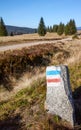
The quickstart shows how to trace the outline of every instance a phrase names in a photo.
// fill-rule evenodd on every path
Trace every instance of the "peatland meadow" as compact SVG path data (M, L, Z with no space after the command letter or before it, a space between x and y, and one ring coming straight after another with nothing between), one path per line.
M68 65L69 69L70 79L73 96L75 105L77 125L74 129L76 130L80 130L81 128L81 98L81 38L79 35L78 39L74 39L74 38L70 41L66 41L62 42L45 44L32 46L27 48L24 48L20 50L15 50L11 51L11 50L4 52L0 53L0 130L73 130L70 126L70 124L65 121L63 121L57 116L49 115L48 117L46 110L45 111L44 106L46 95L46 85L45 74L45 70L48 65L58 65L63 64ZM29 80L31 80L32 81L28 84ZM31 78L34 77L33 79ZM23 87L22 85L23 82Z

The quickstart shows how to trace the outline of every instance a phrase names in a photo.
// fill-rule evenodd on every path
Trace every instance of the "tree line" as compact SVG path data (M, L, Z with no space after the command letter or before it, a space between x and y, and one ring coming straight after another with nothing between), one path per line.
M66 35L72 35L76 33L77 32L76 23L75 25L75 20L74 19L70 19L70 20L65 26L61 21L59 25L56 24L56 25L46 27L44 21L43 17L41 17L38 27L37 31L40 36L46 36L44 35L48 32L52 33L50 32L54 32L57 33L59 35L65 34ZM1 16L0 21L0 36L7 36L8 34L6 27L2 18ZM12 33L11 31L11 35L12 37Z
M49 33L53 32L57 33L59 35L65 34L66 35L72 35L76 33L77 32L76 23L75 25L75 20L74 19L70 19L70 20L65 26L64 23L60 22L60 23L58 26L57 24L55 25L46 27L44 21L43 17L41 17L38 28L38 33L40 36L44 36L47 32L51 32Z
M2 18L1 16L0 21L0 36L7 36L8 34L6 27Z

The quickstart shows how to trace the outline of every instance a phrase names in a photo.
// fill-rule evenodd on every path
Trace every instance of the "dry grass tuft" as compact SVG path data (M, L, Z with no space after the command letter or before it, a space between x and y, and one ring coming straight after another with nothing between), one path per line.
M6 43L8 44L8 42L16 42L14 43L19 42L28 42L26 41L30 42L28 41L42 40L48 40L57 39L61 38L59 39L66 37L64 35L62 36L57 35L57 33L48 33L44 36L40 36L36 33L34 34L28 34L18 35L11 37L13 36L0 37L0 44L3 43L1 44Z

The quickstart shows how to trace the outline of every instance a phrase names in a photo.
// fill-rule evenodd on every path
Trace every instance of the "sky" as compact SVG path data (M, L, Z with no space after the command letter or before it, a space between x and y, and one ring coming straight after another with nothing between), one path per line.
M70 19L74 19L76 23L76 26L79 27L81 26L81 0L0 0L0 17L2 17L4 21L5 24L8 25L18 26L25 27L37 28L41 17L43 17L44 21L46 26L51 26L55 24L60 24L58 23L63 22L65 25Z

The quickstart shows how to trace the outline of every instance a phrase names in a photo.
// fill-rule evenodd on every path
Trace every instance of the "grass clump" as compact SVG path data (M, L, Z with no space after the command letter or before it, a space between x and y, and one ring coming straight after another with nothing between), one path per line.
M73 35L72 39L79 39L78 35L76 34L74 35Z
M77 87L78 89L81 85L81 63L76 63L76 64L69 66L70 78L71 85L73 92Z
M35 103L38 102L44 101L45 100L44 96L45 98L45 91L46 87L44 86L46 86L44 81L46 80L44 79L42 80L38 80L37 82L35 81L32 85L27 88L24 89L17 93L15 97L9 100L10 101L2 102L0 104L0 119L4 119L8 117L6 116L11 112L9 111L14 111L19 108L25 107L29 107Z

